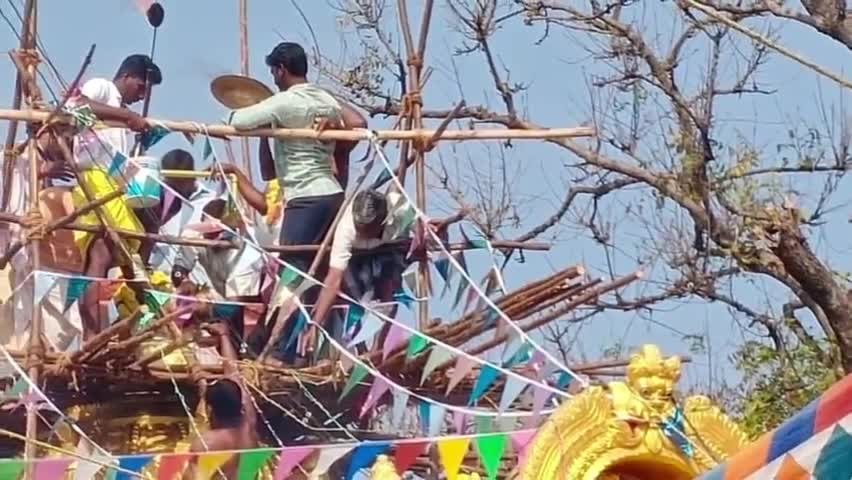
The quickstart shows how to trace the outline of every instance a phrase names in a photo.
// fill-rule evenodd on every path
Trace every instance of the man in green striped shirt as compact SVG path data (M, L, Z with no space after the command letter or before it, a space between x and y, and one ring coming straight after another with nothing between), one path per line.
M275 139L274 157L267 139L261 138L259 156L261 170L264 180L278 178L286 198L279 244L284 245L320 244L344 200L343 188L335 177L331 165L332 157L343 155L347 157L357 142L329 142L307 139ZM326 91L307 81L308 62L304 49L296 43L282 41L265 59L280 92L257 104L231 112L228 123L238 129L251 129L263 127L284 128L314 128L318 122L325 121L348 128L366 128L366 119L350 106L339 101ZM312 256L282 254L281 258L301 271L307 271L313 260ZM315 288L305 295L304 302L313 303L317 293ZM295 314L288 324L288 329L295 321Z

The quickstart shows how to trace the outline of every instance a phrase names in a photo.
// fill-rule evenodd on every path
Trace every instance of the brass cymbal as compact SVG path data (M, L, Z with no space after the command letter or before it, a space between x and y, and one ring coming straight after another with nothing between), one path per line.
M212 95L222 104L231 109L235 109L242 108L253 105L273 95L273 91L263 83L259 81L249 77L238 75L223 75L216 78L212 81L210 86Z

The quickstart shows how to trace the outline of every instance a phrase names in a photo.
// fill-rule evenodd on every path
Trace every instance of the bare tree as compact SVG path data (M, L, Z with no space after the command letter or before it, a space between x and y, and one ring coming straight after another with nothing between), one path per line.
M843 108L824 107L819 117L788 121L786 138L767 148L717 115L727 101L754 95L775 97L763 72L770 61L785 61L770 55L771 49L742 35L683 0L670 2L527 0L449 0L446 12L457 40L455 51L436 60L456 72L461 93L464 76L456 71L456 58L479 58L491 76L492 102L460 108L454 119L462 125L492 124L515 128L536 128L535 113L527 111L523 101L531 85L513 79L512 69L495 49L504 26L525 24L540 31L541 61L554 61L565 33L587 55L588 118L599 134L592 142L552 140L554 157L567 158L560 173L565 184L547 215L527 215L510 178L512 145L487 153L491 165L469 161L476 150L443 149L430 160L433 189L443 190L448 201L462 204L477 213L471 216L487 237L513 232L523 241L564 229L582 230L601 247L605 264L599 267L614 276L613 259L629 257L653 272L641 296L600 303L574 319L578 323L603 310L650 311L674 299L695 298L724 305L752 337L764 338L783 366L790 351L805 345L830 372L852 372L852 297L847 279L832 267L832 259L811 245L835 219L845 174L852 165L849 149L850 133ZM406 67L397 50L393 24L381 0L340 1L337 7L361 49L346 65L333 68L326 62L326 74L374 117L397 115L404 109ZM810 26L825 40L852 47L845 1L802 1L802 8L771 0L730 3L701 1L729 18L759 28L773 41L788 22ZM765 280L788 295L782 308L775 308L773 299L753 286ZM445 118L453 108L425 109L426 118ZM572 338L565 328L552 330L553 338ZM755 118L748 129L757 130L764 125ZM812 93L820 88L815 84L805 87Z

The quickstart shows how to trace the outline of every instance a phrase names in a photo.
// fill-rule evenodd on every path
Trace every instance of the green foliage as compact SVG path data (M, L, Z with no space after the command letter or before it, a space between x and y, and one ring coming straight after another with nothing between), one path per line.
M805 407L838 380L837 369L824 364L820 350L830 352L830 345L822 340L812 347L804 344L790 345L783 355L771 346L755 341L750 341L741 346L734 356L735 364L743 376L738 399L734 405L740 424L750 437L755 438L779 425Z

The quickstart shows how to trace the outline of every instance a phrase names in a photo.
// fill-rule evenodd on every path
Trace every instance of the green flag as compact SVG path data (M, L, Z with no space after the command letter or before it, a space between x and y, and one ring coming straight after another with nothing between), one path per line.
M489 479L496 479L499 471L500 464L507 442L507 436L504 434L494 434L480 437L476 439L477 450L479 451L480 457Z
M25 466L24 460L11 459L0 461L0 478L12 480L17 480L23 471Z
M274 452L273 450L256 450L242 453L239 461L238 480L256 480L257 474L267 461L273 456Z
M411 338L409 342L406 354L406 360L409 360L415 357L426 349L430 342L424 337L415 333Z
M349 378L338 400L339 401L346 397L357 384L359 383L367 376L368 372L367 368L361 364L356 364L353 369L352 373Z

